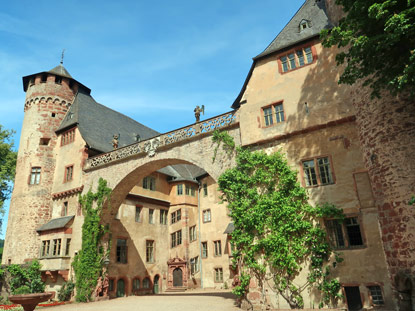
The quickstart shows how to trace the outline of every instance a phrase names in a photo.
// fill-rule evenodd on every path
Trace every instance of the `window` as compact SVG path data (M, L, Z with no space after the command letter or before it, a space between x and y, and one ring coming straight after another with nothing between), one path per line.
M218 241L214 241L214 256L221 256L222 253L221 242L219 239Z
M61 250L61 239L54 239L53 242L53 250L52 255L55 256L60 256Z
M65 177L64 181L67 182L72 180L73 178L73 165L69 166L68 165L65 169Z
M190 242L195 241L197 239L196 230L196 226L193 226L189 228L189 238Z
M208 194L208 187L207 183L204 183L203 186L203 195L206 197Z
M326 220L325 223L329 239L334 248L351 248L360 246L364 245L359 223L357 217L350 217L345 219L342 224L338 219Z
M171 214L171 224L173 224L181 220L181 209L180 209L176 211L172 213Z
M136 206L135 215L135 222L140 222L141 220L141 215L140 217L142 208L141 206Z
M215 273L215 282L223 282L223 269L221 268L216 268L214 269Z
M75 128L72 129L66 132L61 135L61 146L66 145L74 141L75 135Z
M190 196L190 191L191 193L190 186L186 184L185 187L185 194L188 196Z
M384 303L381 287L377 285L372 285L374 286L368 286L370 297L370 299L373 305L383 305Z
M154 224L154 209L149 209L149 224Z
M171 234L171 248L173 248L179 245L181 245L182 241L182 231L180 230Z
M284 73L309 64L313 63L314 59L311 47L307 47L295 51L281 57L280 58L281 66L283 74ZM307 27L307 23L300 25L300 29L304 29L303 25Z
M211 221L211 210L209 209L205 210L203 212L203 222L206 223Z
M39 167L32 167L31 170L30 178L29 183L30 185L39 184L40 180L41 168Z
M155 178L151 176L148 176L143 179L143 187L144 189L148 189L152 191L155 191Z
M345 294L347 303L348 310L361 310L363 306L360 293L359 286L345 286L344 289Z
M47 241L42 241L42 247L41 256L44 257L48 256L49 255L50 247L50 240L45 240Z
M202 242L202 258L207 258L208 256L208 247L207 242Z
M62 82L62 77L58 76L55 76L55 83L57 84L61 84Z
M49 145L50 139L51 138L40 138L40 142L39 143L40 145L45 146Z
M183 195L183 184L178 184L177 187L177 195Z
M191 196L193 196L194 197L196 192L196 188L193 186L191 186Z
M138 290L140 287L140 280L136 278L136 279L133 280L133 290Z
M310 23L311 25L310 21L304 20L303 19L300 23L299 28L300 28L300 32L308 28L310 28Z
M143 279L143 288L148 289L150 288L150 279L147 277Z
M154 261L154 241L150 240L147 240L146 243L146 262L149 263L153 263Z
M127 263L127 243L126 239L117 239L116 250L116 262L119 263Z
M71 239L69 238L67 238L66 241L65 256L69 256L70 249Z
M67 216L68 214L68 202L66 201L64 202L63 203L61 214L61 216Z
M160 224L167 225L167 223L168 211L166 210L160 210Z
M42 75L41 76L41 82L44 83L47 81L47 76L48 75L44 74Z
M191 273L192 275L198 272L199 272L199 257L197 256L195 257L190 259L190 267Z
M109 279L109 288L108 289L110 292L114 291L114 279Z
M309 187L314 186L334 184L334 180L332 172L332 169L329 157L321 157L313 159L304 161L303 160L302 164L304 175L305 185Z
M284 116L283 105L282 103L279 103L265 108L263 108L263 111L265 126L270 126L274 124L274 122L276 123L280 123L284 121L285 120Z

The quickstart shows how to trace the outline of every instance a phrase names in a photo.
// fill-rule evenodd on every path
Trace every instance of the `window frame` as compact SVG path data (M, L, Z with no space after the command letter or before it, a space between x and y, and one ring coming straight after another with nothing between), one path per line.
M142 184L142 188L145 189L152 191L156 191L156 179L155 177L150 175L143 178Z
M301 159L300 164L301 182L303 187L308 188L313 188L323 186L328 186L336 184L336 177L334 169L334 165L332 157L332 155L328 154L325 154L313 157L309 157ZM318 162L319 159L323 159L324 158L328 158L330 170L332 181L331 183L326 183L324 184L321 182L320 169ZM306 172L304 168L304 162L308 162L313 160L316 177L317 183L318 184L308 185L307 186L306 176Z
M327 234L327 238L329 242L333 249L340 250L349 250L366 248L367 243L366 240L361 219L358 214L349 214L345 215L344 219L341 223L338 219L330 218L324 219L324 224ZM347 230L346 219L352 219L352 218L356 219L359 229L360 233L360 237L362 241L362 245L350 245L350 240L349 233ZM336 245L338 243L333 243L332 235L329 230L332 230L328 224L329 221L335 221L339 221L337 223L340 225L342 236L344 242L344 246L340 246Z
M208 185L207 183L203 183L203 187L202 185L203 189L203 196L206 197L208 196Z
M57 257L61 256L62 240L61 238L56 238L58 239L53 239L52 250L52 255L53 257Z
M203 223L207 223L211 222L212 218L211 211L211 209L207 209L203 210L202 216L203 218L202 221L203 219ZM208 219L205 218L205 214L208 215L209 215Z
M65 249L65 256L69 256L71 242L71 238L66 238Z
M189 241L192 242L193 242L197 240L197 234L196 225L189 227Z
M146 263L154 263L155 261L155 241L153 240L146 240Z
M274 102L265 106L261 107L261 120L262 128L267 128L272 127L285 122L286 120L286 114L283 100L279 100L279 101ZM282 112L281 114L280 110L276 110L275 106L281 106L282 108ZM271 109L271 114L265 114L265 110L269 110L267 109ZM277 112L280 117L280 121L277 122ZM268 126L267 123L267 117L270 120Z
M313 40L285 51L278 56L278 70L280 74L285 74L305 67L312 64L316 63L318 58L315 46L317 41ZM303 51L303 57L304 65L300 65L298 55L298 51ZM295 68L291 68L290 62L289 55L294 55ZM308 62L308 55L311 54L313 58L311 62ZM310 47L311 53L306 53L306 49ZM284 65L285 63L288 70L284 71L285 67ZM307 63L304 62L307 61Z
M60 146L64 146L69 144L75 141L76 129L77 128L73 128L61 133L61 141Z
M30 172L28 180L28 184L32 186L33 185L39 185L41 181L42 170L41 166L32 166L30 170ZM32 177L33 175L34 176L34 180ZM36 170L37 170L38 168L38 171L33 171ZM32 178L33 180L33 184L32 182Z
M41 253L41 257L49 257L50 252L51 248L50 246L51 244L51 240L43 240L42 243Z
M202 259L207 258L208 258L208 243L207 241L203 241L202 243L201 241L202 255Z
M221 267L215 267L214 270L214 282L217 283L223 283L223 268ZM220 278L218 278L218 271L219 273Z
M384 306L385 304L385 296L383 291L383 287L381 284L377 283L368 283L370 284L366 284L366 285L368 292L369 301L371 306L376 306L374 307L380 306ZM378 287L380 292L381 300L382 298L382 303L374 303L373 300L373 296L372 292L371 287Z
M183 240L182 239L182 230L180 229L170 234L171 240L171 245L170 243L171 248L174 248L182 244Z
M70 164L70 165L65 166L64 177L64 181L62 182L66 183L69 182L73 180L74 170L74 164ZM71 174L68 174L69 173Z
M179 209L171 213L171 224L173 224L179 222L181 219L181 209Z
M115 255L116 263L119 264L127 264L128 262L128 239L126 238L121 237L117 237L116 241L116 245L115 249L116 253ZM119 247L118 242L120 240L121 240L125 241L125 245L120 245ZM124 256L123 255L122 257L122 252L124 252ZM123 262L123 257L124 257L124 261Z
M135 214L135 222L137 223L141 223L142 221L142 215L141 217L143 206L141 205L136 205Z
M179 196L184 195L183 186L183 184L177 184L176 187L176 194Z
M193 275L199 272L200 271L199 256L194 256L196 257L190 258L189 263L190 261L190 274Z
M151 224L155 224L155 219L154 221L155 215L155 209L149 208L148 211L148 221L149 219L148 223Z
M215 240L214 242L213 240L214 246L214 257L218 257L222 256L222 249L221 240Z
M159 221L161 223L159 224L166 225L168 224L168 210L162 209L160 209Z

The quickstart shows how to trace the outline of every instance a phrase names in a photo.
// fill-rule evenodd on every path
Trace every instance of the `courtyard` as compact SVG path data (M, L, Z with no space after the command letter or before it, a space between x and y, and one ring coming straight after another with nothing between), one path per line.
M158 310L171 311L213 311L224 311L241 310L235 306L236 297L228 290L192 290L184 292L175 292L144 296L131 296L108 300L89 303L76 303L54 307L50 310L57 311L90 311L94 310L105 311L130 310L137 310L154 311Z

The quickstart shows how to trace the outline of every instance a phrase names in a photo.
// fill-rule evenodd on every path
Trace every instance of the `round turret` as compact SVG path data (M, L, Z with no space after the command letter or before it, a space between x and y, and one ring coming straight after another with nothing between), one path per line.
M15 181L11 202L3 256L3 263L7 264L14 263L22 263L26 260L38 257L40 244L36 230L51 219L51 208L52 204L51 191L56 163L54 148L58 143L56 131L66 114L79 88L90 93L90 90L72 78L66 69L61 64L48 72L42 72L23 77L23 85L26 96L24 108L25 113L22 128L18 153Z

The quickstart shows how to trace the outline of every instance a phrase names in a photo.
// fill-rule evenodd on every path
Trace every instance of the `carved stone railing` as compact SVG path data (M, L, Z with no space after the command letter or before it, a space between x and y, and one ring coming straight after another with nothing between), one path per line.
M158 148L189 139L205 133L211 132L217 129L225 128L237 122L235 112L236 111L232 111L188 126L169 132L160 135L155 137L120 148L110 152L87 159L83 170L89 170L95 168L123 159L144 153L151 157L155 155L155 153Z

